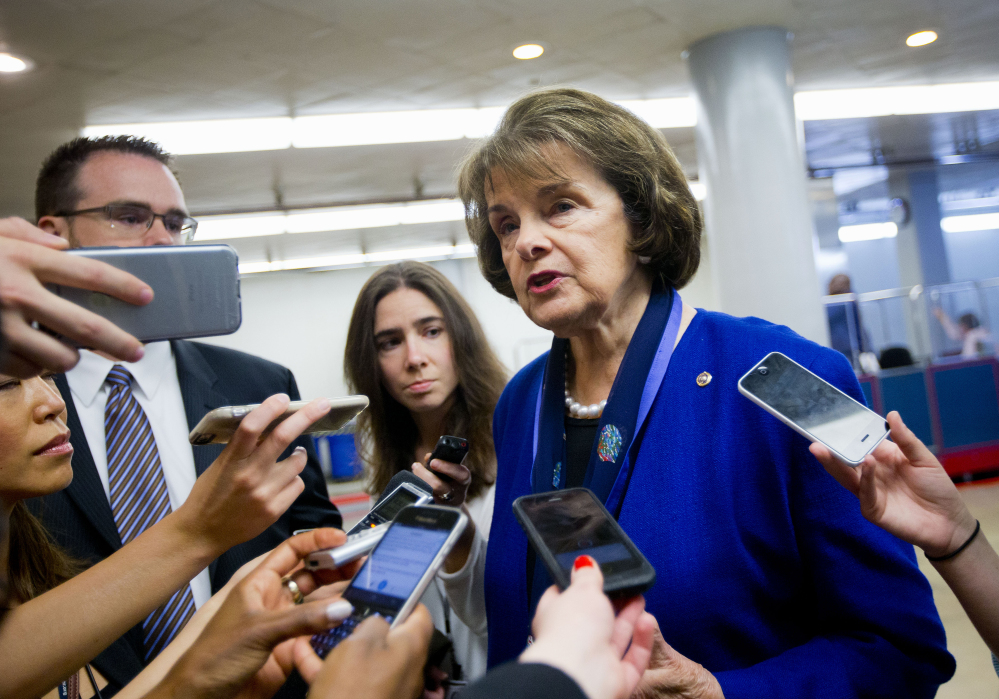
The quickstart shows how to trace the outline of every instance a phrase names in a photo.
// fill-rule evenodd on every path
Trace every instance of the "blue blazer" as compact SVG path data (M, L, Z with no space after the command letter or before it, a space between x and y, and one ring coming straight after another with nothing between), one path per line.
M863 519L856 498L837 483L807 451L808 442L738 393L737 380L768 352L781 351L859 400L865 400L848 361L840 354L799 337L789 329L754 318L741 319L700 310L680 341L652 408L618 521L657 570L657 584L646 594L647 608L657 619L667 643L717 676L727 699L793 697L930 697L955 671L928 583L917 567L913 548ZM547 353L520 371L505 389L493 418L498 467L495 510L487 552L485 588L489 628L489 661L491 667L519 655L531 630L526 574L527 540L511 511L512 500L530 492L535 407ZM702 388L694 379L705 370L714 378Z

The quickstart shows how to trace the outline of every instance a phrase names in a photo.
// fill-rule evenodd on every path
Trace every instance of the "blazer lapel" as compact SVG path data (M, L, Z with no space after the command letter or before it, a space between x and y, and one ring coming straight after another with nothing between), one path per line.
M196 344L181 340L173 340L171 344L174 354L178 380L184 404L189 429L193 429L206 413L216 408L230 405L228 398L213 387L218 383L217 375L198 349ZM214 461L223 449L221 445L192 446L196 472L198 478ZM209 564L209 576L213 581L218 564L218 558ZM216 589L213 582L213 594Z
M217 375L194 344L186 341L171 341L174 354L179 384L184 404L189 429L193 429L208 411L231 404L227 397L215 389L218 379ZM192 447L196 471L198 477L211 465L222 449L219 445Z
M71 442L74 448L74 453L72 458L73 480L64 491L111 547L116 550L121 547L121 540L106 493L98 473L65 375L60 374L55 376L55 382L65 402L67 411L67 425L71 432Z

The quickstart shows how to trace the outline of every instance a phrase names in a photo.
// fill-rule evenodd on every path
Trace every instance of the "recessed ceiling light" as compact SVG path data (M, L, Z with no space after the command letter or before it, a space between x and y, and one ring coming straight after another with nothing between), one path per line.
M906 44L911 47L917 47L929 44L937 40L938 36L936 32L929 30L921 31L913 34L906 39Z
M535 44L525 44L514 49L513 56L518 59L525 60L533 59L539 57L544 53L544 49L541 45Z
M5 52L0 52L0 72L9 73L23 72L31 67L30 62L26 60Z

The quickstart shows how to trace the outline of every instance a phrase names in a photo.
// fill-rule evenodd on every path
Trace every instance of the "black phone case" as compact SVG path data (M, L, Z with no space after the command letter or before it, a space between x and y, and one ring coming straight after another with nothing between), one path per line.
M655 569L638 549L613 517L592 491L586 488L573 488L558 492L582 491L588 494L604 514L621 541L633 556L641 561L640 567L634 571L605 576L603 592L608 596L626 598L641 594L653 586L656 579ZM515 500L512 505L513 511L519 523L524 530L533 548L560 589L566 589L571 581L571 575L562 569L538 532L523 507L523 502L549 495L550 492L523 496Z
M440 437L427 463L431 460L438 459L452 463L461 464L468 452L469 447L467 439L448 435L445 435Z

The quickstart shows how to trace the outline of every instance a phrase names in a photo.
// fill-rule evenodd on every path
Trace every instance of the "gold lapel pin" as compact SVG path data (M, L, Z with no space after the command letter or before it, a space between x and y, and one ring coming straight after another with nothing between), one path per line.
M696 382L699 387L705 387L711 382L712 378L711 374L705 371L699 374L696 379Z

